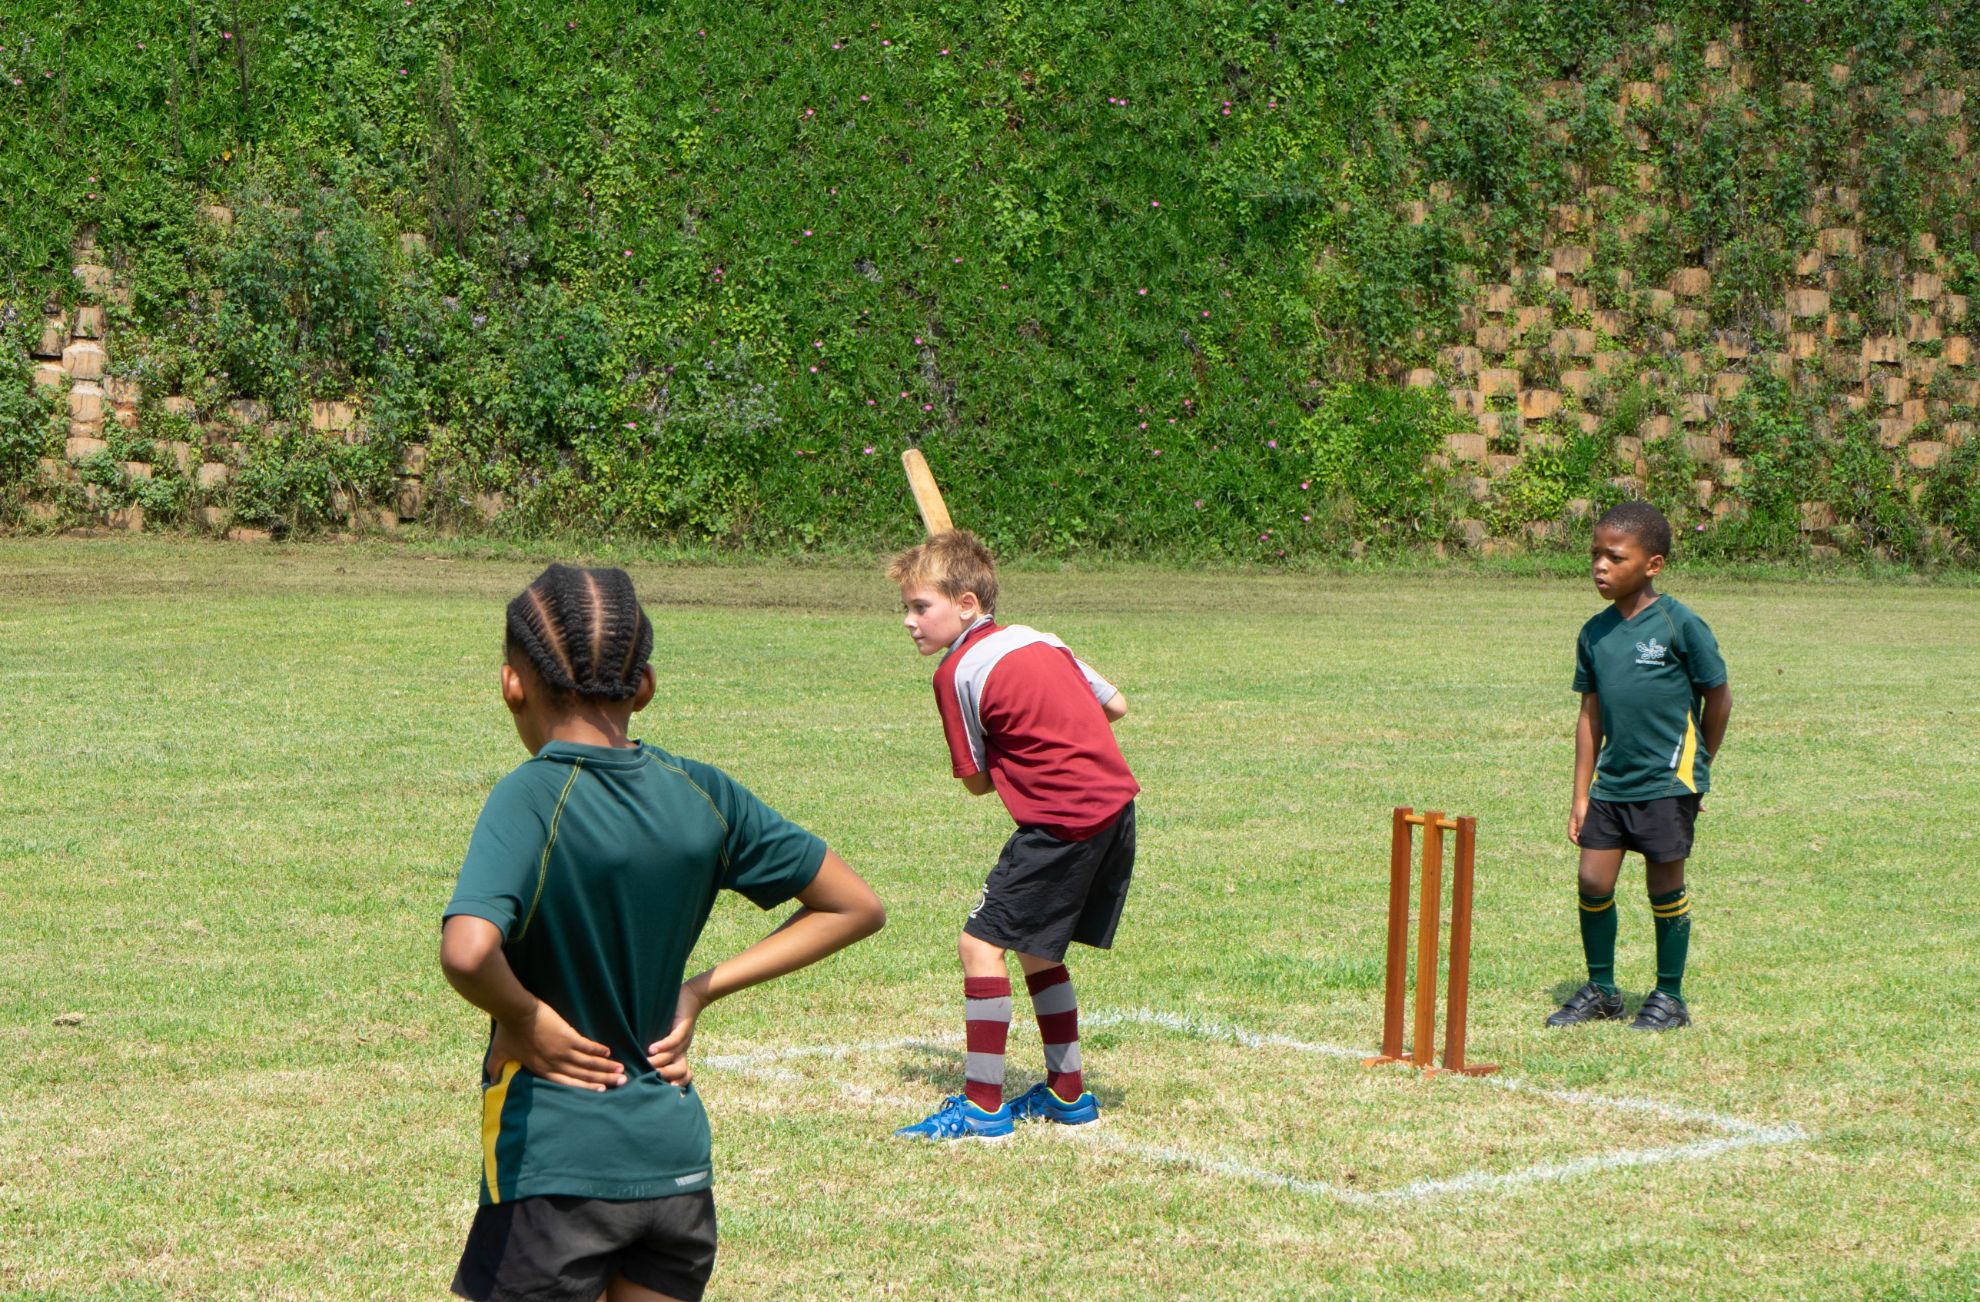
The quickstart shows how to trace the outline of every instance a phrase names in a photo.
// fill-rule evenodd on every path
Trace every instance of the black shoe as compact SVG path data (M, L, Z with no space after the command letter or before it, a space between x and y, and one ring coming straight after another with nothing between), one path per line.
M1663 1031L1688 1026L1691 1022L1685 1003L1659 990L1653 990L1645 999L1636 1018L1631 1024L1631 1029L1647 1031Z
M1620 993L1605 992L1598 986L1591 982L1584 985L1571 996L1561 1008L1548 1017L1546 1025L1552 1027L1568 1026L1595 1020L1616 1020L1624 1016L1624 1004Z

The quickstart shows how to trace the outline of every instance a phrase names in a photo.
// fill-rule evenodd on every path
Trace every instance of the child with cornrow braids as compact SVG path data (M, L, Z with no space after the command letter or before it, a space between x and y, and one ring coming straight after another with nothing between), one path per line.
M785 819L720 770L628 737L630 718L654 697L653 630L625 571L552 565L509 604L499 693L531 758L497 783L481 813L442 926L441 965L454 989L493 1019L482 1079L481 1199L452 1288L466 1299L700 1299L713 1266L716 1248L709 1126L685 1058L699 1013L712 1001L811 964L881 928L885 912L870 888L817 837ZM738 891L766 910L795 897L802 906L784 925L741 953L683 982L684 966L721 889Z

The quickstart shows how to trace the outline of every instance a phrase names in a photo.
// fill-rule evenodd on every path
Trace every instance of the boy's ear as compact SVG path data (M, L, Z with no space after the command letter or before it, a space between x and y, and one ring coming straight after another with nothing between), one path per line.
M636 713L644 709L650 702L655 694L657 686L656 676L652 666L648 664L641 669L639 688L632 699L632 712Z
M505 660L500 669L500 690L505 705L515 714L520 714L525 709L527 694L524 676L518 672L514 666Z
M980 597L974 591L966 590L957 597L956 604L959 612L963 614L966 619L973 619L982 613Z
M1646 577L1653 578L1660 574L1665 565L1666 559L1664 555L1658 554L1650 557L1646 565Z

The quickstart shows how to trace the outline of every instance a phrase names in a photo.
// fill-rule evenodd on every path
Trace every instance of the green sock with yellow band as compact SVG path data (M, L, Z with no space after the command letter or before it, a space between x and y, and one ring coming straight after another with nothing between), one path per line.
M1688 953L1691 924L1690 914L1691 904L1687 891L1681 887L1678 891L1648 897L1654 917L1657 969L1656 989L1682 1002L1681 986Z
M1618 992L1613 978L1618 925L1613 892L1606 895L1592 896L1585 893L1579 893L1580 932L1589 973L1589 980L1608 995Z

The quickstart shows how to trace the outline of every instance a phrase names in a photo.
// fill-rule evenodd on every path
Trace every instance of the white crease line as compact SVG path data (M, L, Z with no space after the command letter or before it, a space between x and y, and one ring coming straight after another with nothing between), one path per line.
M1357 1206L1417 1202L1568 1180L1595 1173L1677 1161L1704 1160L1751 1147L1800 1143L1812 1137L1799 1123L1764 1125L1716 1113L1678 1107L1653 1100L1539 1086L1519 1077L1474 1078L1495 1088L1567 1104L1646 1114L1670 1121L1713 1126L1727 1133L1722 1137L1652 1148L1623 1150L1555 1163L1542 1163L1505 1173L1473 1171L1450 1177L1420 1179L1390 1190L1362 1191L1335 1183L1298 1177L1232 1159L1129 1141L1099 1130L1067 1131L1069 1137L1167 1164ZM1161 1010L1136 1009L1088 1014L1086 1027L1147 1026L1253 1048L1274 1048L1329 1058L1361 1060L1365 1050L1266 1033ZM803 1076L773 1064L815 1058L842 1058L857 1054L954 1047L962 1037L939 1035L857 1043L795 1046L704 1058L701 1065L778 1083L804 1083ZM841 1094L863 1105L912 1108L926 1101L888 1095L843 1080L836 1083Z

